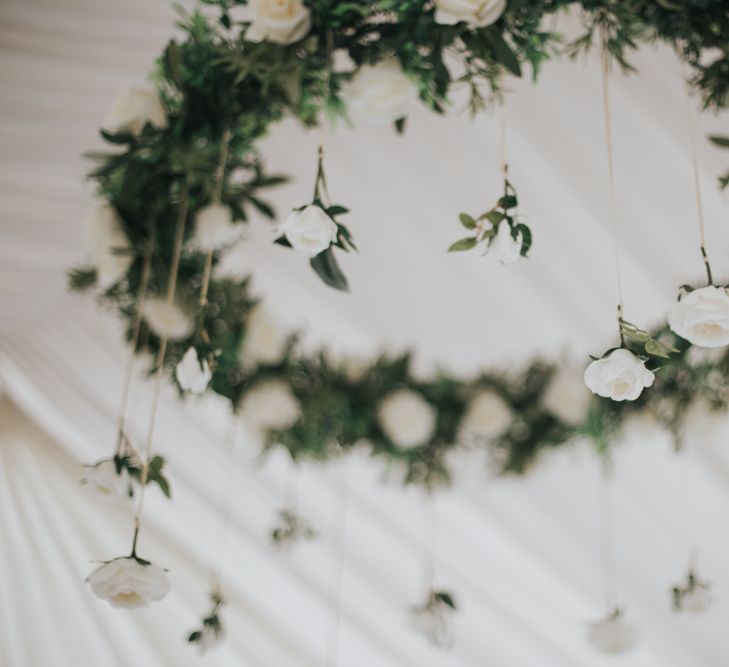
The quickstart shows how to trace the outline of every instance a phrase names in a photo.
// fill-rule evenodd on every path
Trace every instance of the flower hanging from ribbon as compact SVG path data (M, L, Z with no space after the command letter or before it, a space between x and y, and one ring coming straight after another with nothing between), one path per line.
M225 600L219 590L217 589L210 593L210 598L212 605L211 611L202 619L200 627L190 632L187 638L187 642L198 647L202 653L216 645L224 638L225 632L220 616L221 607L225 604Z
M147 607L151 602L163 599L170 590L170 585L164 570L158 566L136 556L133 552L131 556L116 558L105 562L88 576L86 581L90 584L92 591L100 598L105 600L114 607L132 609Z
M588 640L595 649L602 653L613 655L626 653L635 646L638 640L638 633L636 627L625 620L625 610L616 608L604 618L591 624L587 634Z
M427 594L425 601L420 605L411 608L411 624L414 629L428 639L431 643L439 648L446 649L453 647L455 635L452 618L458 608L453 597L448 591L432 589Z
M672 593L673 607L675 611L685 611L696 614L702 613L708 609L712 602L711 589L709 582L699 580L693 572L689 571L686 577L685 583L673 587L671 591Z
M292 509L285 509L278 512L278 521L271 531L270 536L272 544L277 548L284 548L293 546L297 543L303 541L310 541L316 538L316 532L309 522Z

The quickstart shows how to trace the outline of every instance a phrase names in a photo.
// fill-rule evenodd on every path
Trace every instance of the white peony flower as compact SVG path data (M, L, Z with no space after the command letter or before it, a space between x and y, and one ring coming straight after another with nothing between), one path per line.
M133 87L125 92L118 95L114 100L111 108L102 127L109 132L114 133L129 132L135 135L140 134L147 122L157 128L163 128L166 124L166 112L156 91L146 87Z
M122 468L117 474L117 468L114 459L105 459L98 462L91 467L83 481L91 489L96 493L106 498L118 500L128 500L131 496L131 479L126 468Z
M498 20L503 13L507 4L507 0L435 0L436 11L435 16L436 23L447 25L452 25L462 21L474 27L484 27L492 24Z
M143 302L142 313L144 321L154 334L161 338L167 338L173 340L182 340L187 338L193 333L194 323L176 304L169 304L164 298L148 298Z
M321 207L312 204L299 211L292 211L277 232L284 235L294 249L312 258L329 248L332 243L336 241L338 228L336 224Z
M92 210L87 218L86 231L86 244L97 272L97 282L101 288L107 289L116 283L124 277L133 261L133 256L130 251L129 241L124 231L120 217L114 208L109 203L99 202Z
M704 612L711 606L712 598L709 588L705 585L697 583L691 589L682 593L680 599L680 609L692 613L699 614Z
M199 394L205 391L212 376L212 372L206 359L200 361L196 349L191 345L177 365L175 371L176 378L181 388L185 391L189 391L193 393Z
M259 305L250 311L245 321L245 332L239 353L239 359L244 366L251 366L264 364L275 365L282 361L288 345L288 336L276 323L265 309Z
M291 44L300 40L309 32L311 25L311 13L301 0L252 0L251 4L252 14L251 24L246 34L246 39L252 42L268 41L280 44Z
M638 640L638 634L635 626L626 622L622 611L617 610L606 618L591 624L588 630L588 640L593 647L602 653L614 655L625 653L635 646Z
M263 439L267 431L285 429L294 425L300 416L300 405L287 382L279 379L273 379L260 382L245 394L241 403L239 413L243 422L251 434L258 438Z
M131 609L147 607L151 601L162 600L170 590L170 585L164 570L155 564L142 562L133 557L121 557L103 564L95 570L86 578L96 596L110 603L113 607Z
M493 238L488 247L488 253L494 255L496 259L504 265L512 263L519 259L523 241L521 232L518 232L516 239L512 237L510 225L506 221L502 221L498 224L495 237Z
M615 350L605 357L594 361L585 369L584 378L585 384L595 394L617 401L627 400L631 401L637 399L645 388L651 386L655 378L654 373L645 368L644 362L638 357L627 349L620 348Z
M387 58L374 65L364 65L357 71L349 85L344 89L349 106L355 114L373 123L390 123L406 116L417 96L417 90L414 84L402 70L398 60L394 58Z
M729 344L729 295L726 289L713 286L708 286L691 291L685 295L675 305L668 317L668 324L675 333L695 345L708 348L722 347Z
M233 223L231 208L219 203L212 203L199 210L195 218L194 232L191 241L194 246L205 252L211 252L233 244L241 238L244 228L242 224Z
M586 419L592 397L585 385L582 372L572 367L558 369L551 378L547 386L542 399L544 408L564 423L570 426L578 426Z
M401 389L388 394L382 401L378 407L377 415L381 427L386 435L396 446L406 449L417 447L426 444L434 434L436 423L436 411L420 394L408 389Z
M465 412L460 425L461 439L483 441L493 440L499 436L511 425L514 416L510 406L506 403L502 397L492 390L487 389L481 391L472 398Z

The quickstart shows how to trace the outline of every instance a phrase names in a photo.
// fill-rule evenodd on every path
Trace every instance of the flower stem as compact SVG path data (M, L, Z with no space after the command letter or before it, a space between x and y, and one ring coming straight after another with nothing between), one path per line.
M700 249L705 266L707 274L708 284L709 286L713 286L713 282L712 273L706 250L703 244L702 246L701 244Z
M139 522L138 518L135 518L135 523L133 539L132 547L130 557L135 558L137 557L136 550L137 542L139 531Z
M620 345L621 349L625 347L625 340L622 327L623 323L623 308L622 303L618 303L617 308L617 316L619 329Z

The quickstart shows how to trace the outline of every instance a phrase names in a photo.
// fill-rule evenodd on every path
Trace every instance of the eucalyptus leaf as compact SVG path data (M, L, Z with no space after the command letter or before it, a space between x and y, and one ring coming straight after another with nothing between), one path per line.
M476 246L477 242L476 237L466 237L455 242L448 248L448 252L452 252L463 251L471 249Z
M462 225L467 229L474 229L477 225L476 221L469 215L465 213L461 213L459 216L459 219Z
M322 279L324 283L338 290L345 291L349 290L348 282L341 270L330 247L310 260L310 264L317 274Z

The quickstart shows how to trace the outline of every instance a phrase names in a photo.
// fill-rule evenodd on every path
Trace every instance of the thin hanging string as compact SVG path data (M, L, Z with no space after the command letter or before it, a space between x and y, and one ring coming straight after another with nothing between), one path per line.
M677 494L681 501L683 512L683 529L685 542L688 550L688 562L689 570L695 573L698 565L699 550L696 544L696 538L694 528L693 478L690 451L690 442L687 442L675 459L679 467L678 484L680 488Z
M139 287L136 300L134 320L132 327L132 337L130 343L131 347L123 381L117 426L117 436L115 452L116 456L121 453L123 446L127 446L124 430L134 366L140 335L143 309L150 276L153 250L154 228L153 223L151 237L148 249L144 256Z
M608 169L610 217L614 240L614 256L617 290L617 314L621 340L621 346L623 343L622 329L623 305L623 294L620 255L619 228L616 203L613 150L612 126L610 110L609 83L610 64L605 33L602 37L601 60L602 86L603 109L606 147Z
M298 505L298 491L300 476L300 469L298 465L294 463L288 474L288 478L285 484L284 499L285 507L295 513Z
M608 614L612 613L617 606L617 592L615 554L614 523L612 500L612 488L608 466L603 462L601 466L599 489L599 506L602 576L603 597L606 608Z
M225 457L230 457L229 464L224 466L223 474L227 479L221 484L222 492L222 503L223 507L219 553L219 562L213 569L213 589L219 592L222 590L223 580L227 567L232 521L232 512L236 490L235 481L239 470L238 455L239 440L238 435L238 421L232 412L225 430L224 440L225 450Z
M154 391L148 427L147 437L145 442L140 480L139 504L134 519L134 533L132 549L132 555L136 555L136 546L144 508L145 494L149 471L149 462L155 428L164 368L164 362L168 340L166 336L161 336L159 342L159 346L156 361L156 371ZM185 178L181 188L172 259L167 284L166 303L170 305L174 304L183 239L188 207L188 183Z
M214 177L213 204L218 204L221 202L223 186L231 136L231 130L227 125L222 137L219 158ZM210 250L206 257L201 284L201 288L199 302L200 309L199 328L201 328L204 320L204 310L208 303L207 299L211 275L214 251Z
M699 234L700 251L706 270L709 285L713 285L712 273L706 249L705 230L702 196L696 144L693 112L691 108L689 95L685 95L688 130L691 153L693 176L697 210L697 218Z
M340 493L339 503L335 507L336 534L332 544L332 568L329 586L329 600L330 614L325 663L325 667L336 667L338 661L343 585L344 562L346 535L346 525L349 501L350 460L344 462L343 478Z
M438 546L438 530L437 509L434 497L428 492L424 500L423 528L424 570L424 581L426 590L430 590L436 587L436 569Z

